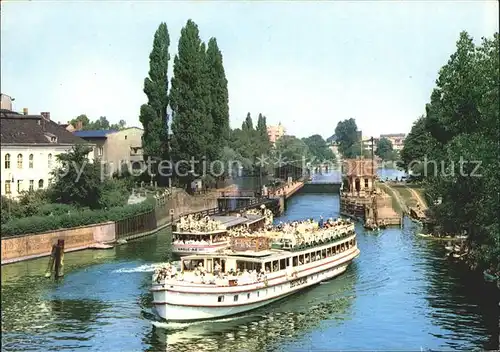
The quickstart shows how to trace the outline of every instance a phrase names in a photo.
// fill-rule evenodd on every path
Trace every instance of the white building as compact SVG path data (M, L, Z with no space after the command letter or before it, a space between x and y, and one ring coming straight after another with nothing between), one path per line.
M56 166L56 155L70 151L74 145L82 143L87 144L89 143L74 135L58 124L50 120L50 113L44 113L40 115L29 115L26 108L23 115L6 109L0 110L1 158L1 195L16 199L22 191L42 189L46 188L52 178L51 172ZM89 153L89 158L93 161L93 153Z

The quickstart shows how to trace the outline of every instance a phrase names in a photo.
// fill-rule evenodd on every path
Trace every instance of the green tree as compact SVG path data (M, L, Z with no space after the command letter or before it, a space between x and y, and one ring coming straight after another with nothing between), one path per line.
M288 136L286 135L277 140L276 145L276 151L278 156L278 160L285 164L291 164L301 166L303 162L307 157L308 152L308 148L304 141L294 136Z
M90 123L90 121L86 114L82 114L69 121L70 124L75 127L79 124L77 123L80 122L82 123L82 129L85 129Z
M475 46L472 39L466 32L461 32L456 51L445 66L440 70L436 84L426 108L426 116L417 121L405 142L402 152L402 166L412 169L412 158L421 159L426 157L429 165L424 164L419 167L425 171L420 175L424 182L425 188L431 202L441 197L442 203L430 207L430 215L437 223L443 232L458 234L465 230L469 236L470 253L468 258L470 265L483 267L493 265L500 269L500 231L498 223L498 217L500 186L498 182L500 178L500 157L498 147L499 134L498 130L500 101L499 94L500 78L498 74L500 67L498 53L500 49L498 32L490 39L484 39L480 46Z
M211 111L211 115L213 122L213 136L215 144L214 147L218 153L222 152L223 147L227 145L229 137L229 126L228 83L225 73L222 54L218 47L217 42L215 38L211 38L208 43L206 55L207 63L210 94Z
M335 161L335 157L333 153L329 147L324 139L320 135L316 134L302 139L308 149L309 153L309 157L313 160L318 163L325 162L330 162Z
M93 148L80 144L76 144L71 151L57 155L58 167L51 173L54 177L54 183L51 187L51 197L54 202L75 205L81 207L98 208L99 206L101 175L99 164L90 162L88 156Z
M350 118L342 121L339 121L335 130L335 134L337 138L339 145L339 152L346 158L352 158L359 155L361 149L360 144L360 140L358 132L356 123L354 119Z
M110 125L110 129L113 130L122 130L126 128L126 121L122 119L117 123L113 124Z
M168 160L168 119L167 108L169 104L168 89L168 64L170 59L169 50L170 40L167 25L162 22L159 26L154 35L153 44L153 48L149 56L149 76L144 79L144 92L148 99L148 103L141 106L139 119L143 126L144 132L142 138L142 144L145 158L160 158L164 160Z
M199 162L203 157L209 159L214 149L213 124L211 113L210 94L205 46L200 39L198 27L192 20L188 20L186 26L182 29L178 45L178 53L174 59L174 75L171 83L170 100L173 116L171 128L173 133L172 144L172 151L175 161L189 160L194 157L198 162L194 166L194 170L190 170L190 166L184 163L179 165L179 170L182 174L183 182L188 186L193 177L187 172L192 171L196 174L201 175L203 170L203 164Z
M260 113L259 114L256 129L256 149L259 156L268 155L272 147L269 138L267 131L267 120L265 116Z
M246 117L242 125L242 130L245 131L253 131L253 121L250 112L248 112Z
M398 166L410 174L412 178L419 180L423 178L424 169L423 165L425 158L430 156L429 154L433 147L435 142L430 133L426 128L426 121L425 116L421 116L413 125L411 130L405 140L404 146L400 153L400 161L398 162Z
M392 142L388 139L386 138L382 138L377 141L375 148L374 154L378 156L383 160L395 160L397 156L397 154L393 149L393 147Z

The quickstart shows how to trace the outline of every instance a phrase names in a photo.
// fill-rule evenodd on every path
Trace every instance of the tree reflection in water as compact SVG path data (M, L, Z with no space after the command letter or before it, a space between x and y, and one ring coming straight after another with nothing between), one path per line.
M353 268L349 268L347 272L342 276L329 282L323 283L242 316L212 321L188 323L155 323L152 330L149 351L167 350L165 351L275 351L278 345L291 341L312 330L325 320L336 320L338 325L351 318L352 313L351 309L356 276L353 272Z
M428 317L438 325L447 331L446 336L433 335L438 338L446 337L447 345L453 349L472 349L478 345L483 345L484 350L495 350L499 348L500 327L499 322L500 311L499 304L499 293L497 288L484 282L481 276L470 272L460 263L453 262L449 260L441 260L446 256L442 243L429 243L428 256L430 260L424 262L426 266L425 271L427 278L426 293L425 298L433 309L429 310Z

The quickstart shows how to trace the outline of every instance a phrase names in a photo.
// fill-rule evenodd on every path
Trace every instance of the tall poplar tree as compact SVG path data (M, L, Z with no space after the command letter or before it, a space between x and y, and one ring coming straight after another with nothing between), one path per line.
M210 110L213 122L213 127L214 147L218 155L222 151L223 147L227 145L230 131L229 124L228 85L224 69L222 53L219 49L215 38L211 38L208 43L206 56L207 62L208 76L210 88L210 101L211 105Z
M168 50L169 49L170 39L166 23L162 22L159 26L155 33L153 43L153 48L148 59L150 63L149 76L144 79L144 92L148 99L148 103L141 106L139 119L143 126L144 130L142 138L142 142L145 158L152 157L165 159L168 158L168 120L167 107L169 103L168 92L168 64L170 57Z
M200 38L198 27L192 20L188 20L186 26L182 28L178 46L178 53L174 59L174 75L171 82L170 99L170 105L173 113L171 126L173 135L171 146L173 157L176 162L183 161L188 161L192 158L199 161L192 171L198 175L202 175L202 166L201 161L205 158L210 159L213 148L213 124L210 112L210 95L205 47ZM178 168L185 183L189 184L193 178L185 173L191 171L190 166L185 163L179 163Z
M267 131L267 128L266 117L264 116L260 113L258 117L257 125L256 127L258 144L259 146L259 154L262 155L267 154L269 153L271 149L271 145Z

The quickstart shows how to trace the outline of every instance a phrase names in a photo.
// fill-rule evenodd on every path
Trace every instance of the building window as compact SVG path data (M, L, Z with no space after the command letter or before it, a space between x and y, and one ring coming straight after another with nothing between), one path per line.
M38 182L38 188L41 189L43 188L44 184L44 180L42 179L41 178Z
M52 168L53 160L52 154L48 154L48 168L50 169Z
M224 300L224 296L218 296L218 302L223 302Z
M5 163L4 161L5 166L4 164L5 169L10 169L10 154L6 154L5 157Z
M18 169L22 169L23 167L23 156L22 154L18 154L17 159L17 167Z
M21 193L23 189L22 190L23 186L22 188L23 184L22 186L23 183L23 180L18 180L17 183L17 192L20 193Z
M125 135L124 139L127 140L127 135Z
M369 182L368 178L365 178L364 187L367 188L369 187Z
M98 155L100 158L103 154L103 147L99 147L98 150Z
M11 194L11 182L12 181L8 180L6 181L5 182L5 193L7 194Z
M29 191L33 191L34 189L34 180L29 180Z
M34 157L33 154L30 154L29 157L29 168L33 168L34 161Z

